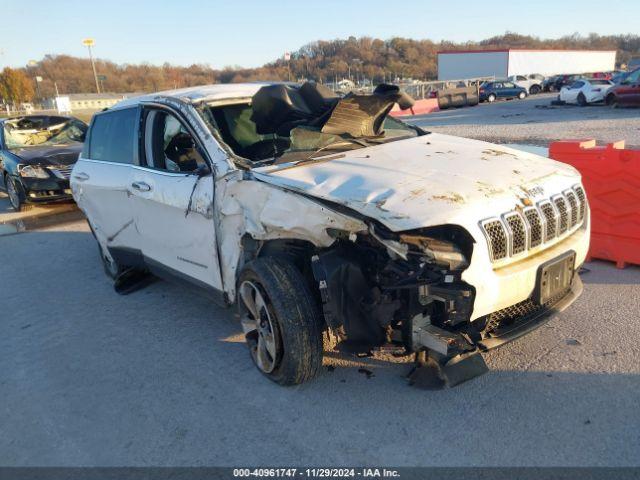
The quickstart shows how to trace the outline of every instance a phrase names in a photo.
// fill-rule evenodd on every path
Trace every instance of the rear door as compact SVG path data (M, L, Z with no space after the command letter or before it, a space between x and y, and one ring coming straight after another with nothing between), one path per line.
M179 113L159 105L143 107L140 148L142 161L140 166L134 168L131 179L132 211L141 240L142 250L146 263L152 271L162 276L177 277L191 282L216 296L222 291L221 278L217 250L213 210L214 183L209 161L196 133Z
M141 110L137 107L118 109L98 114L94 117L82 154L72 170L71 183L76 201L85 214L100 243L111 251L134 253L139 251L138 237L135 228L129 189L133 167L138 164L138 127ZM136 260L118 258L125 264L134 265Z

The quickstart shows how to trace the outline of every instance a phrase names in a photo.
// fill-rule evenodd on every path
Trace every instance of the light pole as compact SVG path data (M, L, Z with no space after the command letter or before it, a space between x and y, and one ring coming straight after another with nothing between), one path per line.
M42 80L42 77L36 75L35 68L37 65L37 61L33 60L30 60L27 65L28 68L31 72L33 76L35 84L36 90L36 98L38 101L41 97L39 84Z
M89 55L92 67L97 93L100 93L100 88L96 71L95 63L93 58L92 51L92 47L95 43L94 39L90 38L82 39L82 44L88 48Z

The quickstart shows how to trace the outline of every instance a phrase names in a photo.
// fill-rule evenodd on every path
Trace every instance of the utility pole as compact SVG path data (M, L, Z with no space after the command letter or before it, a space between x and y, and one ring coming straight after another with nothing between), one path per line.
M82 44L88 48L89 55L92 67L96 89L97 93L100 93L100 88L97 74L95 64L92 53L92 47L95 43L94 39L90 38L82 39Z

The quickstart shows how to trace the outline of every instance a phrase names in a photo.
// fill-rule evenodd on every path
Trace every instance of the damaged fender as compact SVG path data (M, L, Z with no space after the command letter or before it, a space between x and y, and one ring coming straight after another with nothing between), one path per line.
M367 225L361 221L334 211L319 203L295 193L289 192L278 187L258 181L244 180L240 171L218 180L216 196L217 227L220 234L219 243L221 255L220 259L224 290L229 300L234 298L237 273L243 262L243 253L242 238L248 235L255 240L262 241L278 239L294 239L307 241L318 247L328 247L336 241L327 233L327 229L341 230L350 234L367 231Z

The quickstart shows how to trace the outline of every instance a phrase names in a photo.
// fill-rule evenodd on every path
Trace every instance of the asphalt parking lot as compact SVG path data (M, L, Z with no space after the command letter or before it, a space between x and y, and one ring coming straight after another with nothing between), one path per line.
M429 130L441 133L467 137L499 143L518 143L545 146L550 142L556 140L593 138L603 143L624 140L628 146L640 148L640 108L613 109L603 105L594 105L583 107L568 105L552 107L551 102L558 94L542 94L531 96L523 100L500 101L493 104L484 103L472 108L450 109L426 115L411 117L409 121Z
M640 466L640 321L640 266L619 270L610 262L590 262L582 276L586 289L576 304L533 333L486 355L490 373L452 389L431 392L410 387L405 378L411 364L381 356L361 360L326 351L324 371L314 382L291 388L279 387L263 378L252 364L232 311L223 309L183 287L159 281L129 296L118 296L102 270L95 242L84 221L31 226L35 230L0 237L0 466L222 466L257 465L532 466ZM535 99L440 113L438 130L470 127L484 111L488 128L505 129L501 111L525 107ZM5 195L0 191L0 222L16 222ZM591 121L582 123L584 133L594 129ZM417 122L438 123L435 117Z

